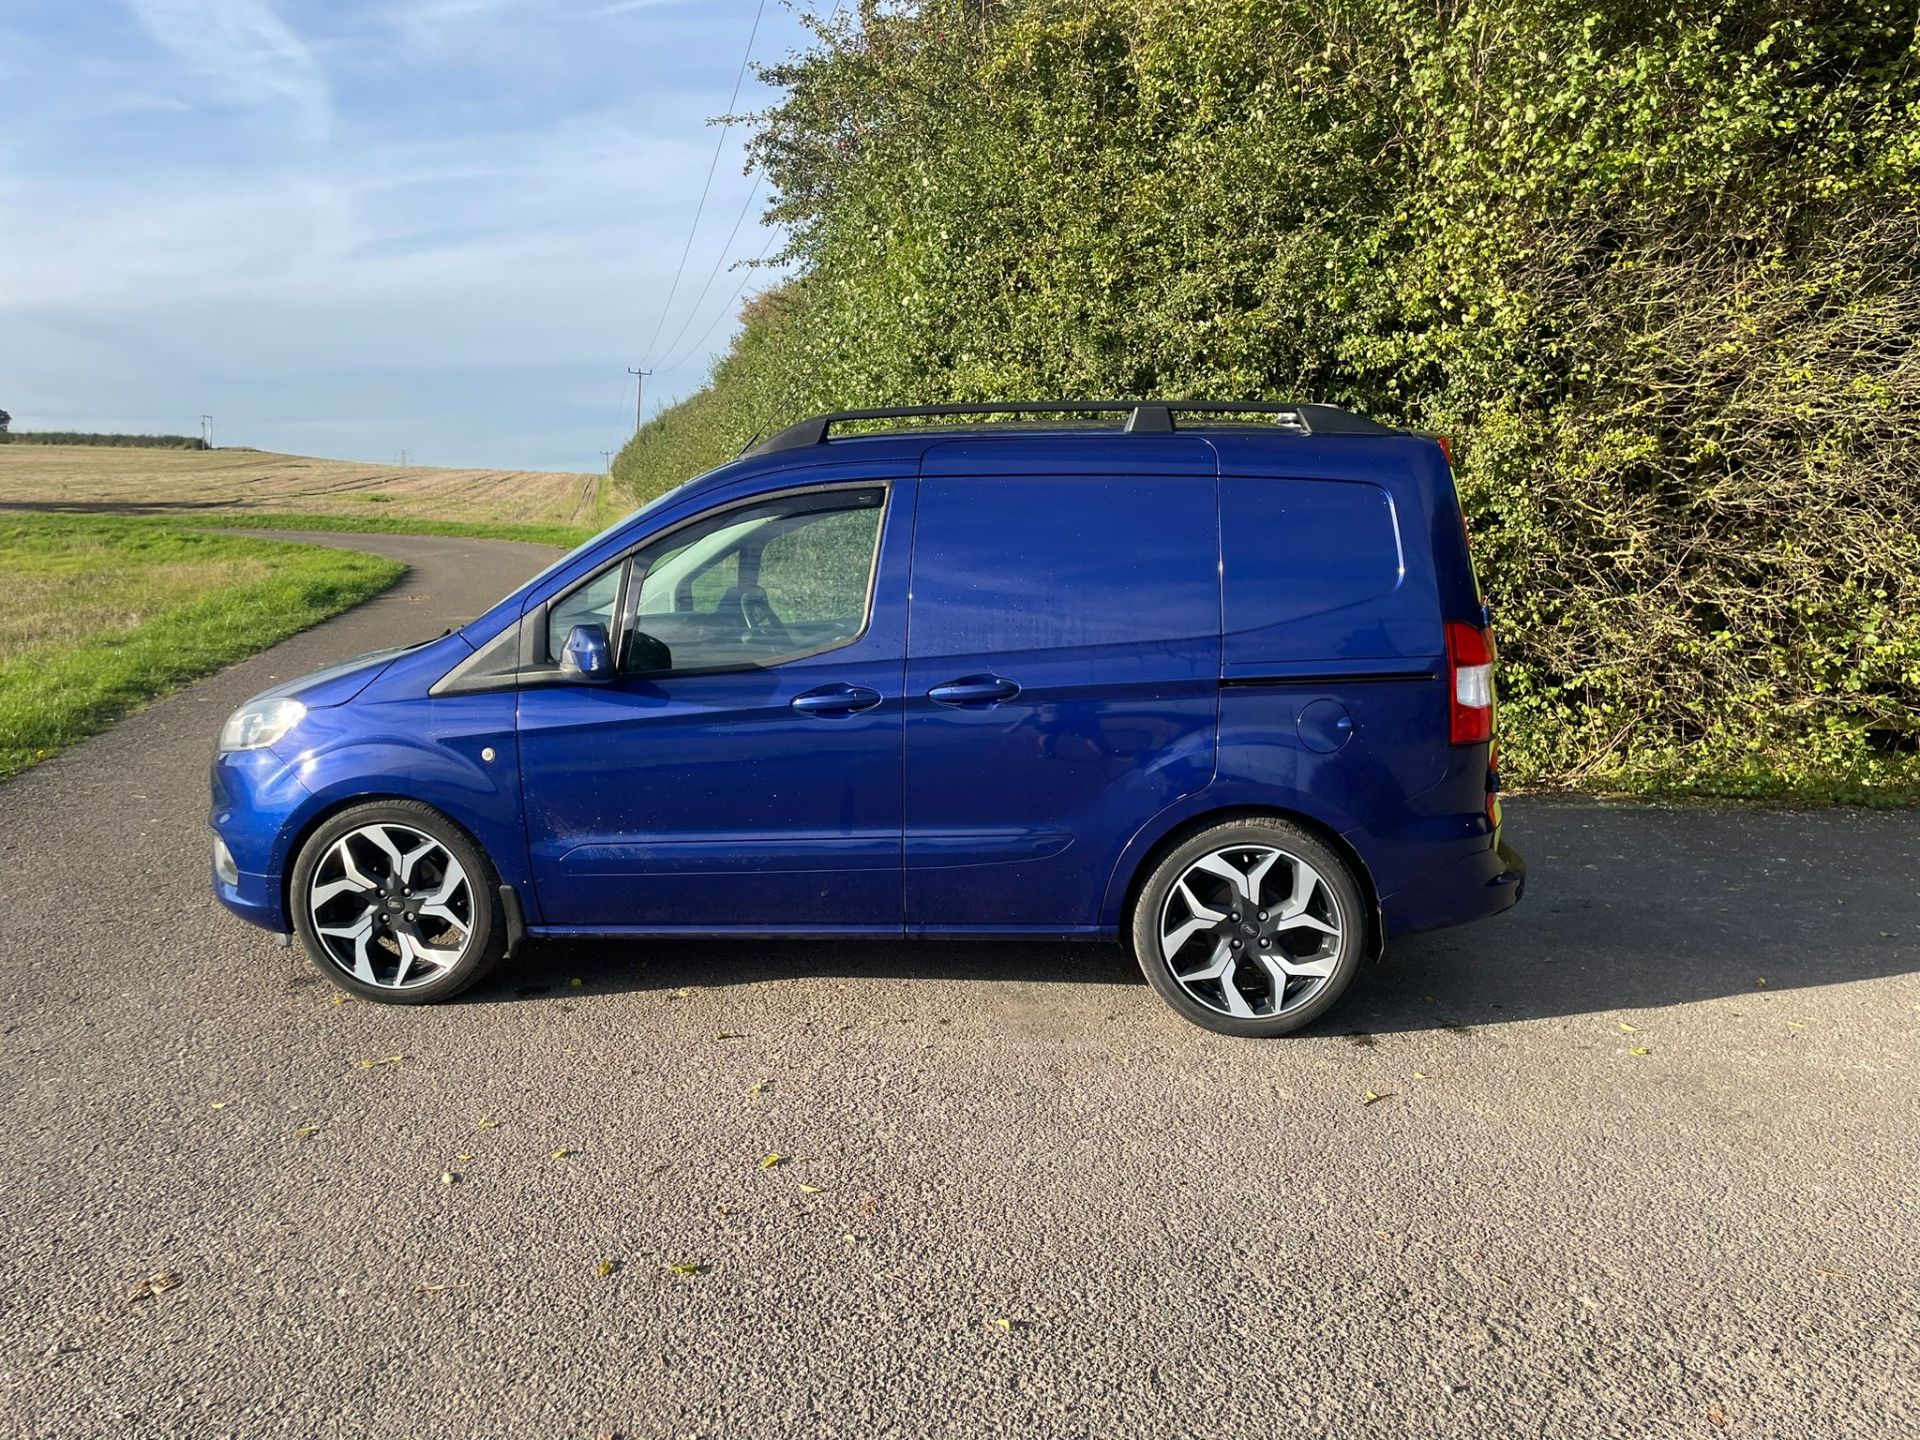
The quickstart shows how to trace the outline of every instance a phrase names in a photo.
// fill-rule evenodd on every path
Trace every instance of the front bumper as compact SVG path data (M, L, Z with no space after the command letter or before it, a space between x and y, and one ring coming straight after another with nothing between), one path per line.
M214 897L230 911L250 923L284 936L292 930L284 900L288 834L298 813L312 798L285 760L269 749L217 754L211 772L212 805L208 817L215 835L211 880Z
M216 900L239 918L285 937L289 932L279 876L240 871L223 867L219 852L224 844L217 835L215 841L216 850L212 873L212 889Z

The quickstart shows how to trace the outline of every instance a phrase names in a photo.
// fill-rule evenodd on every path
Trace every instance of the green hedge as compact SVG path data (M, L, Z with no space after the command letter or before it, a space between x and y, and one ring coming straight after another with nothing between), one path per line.
M202 450L208 448L201 437L165 435L142 435L84 432L32 432L0 431L0 444L84 446Z
M770 75L785 91L757 137L800 278L760 302L708 388L643 429L618 460L615 475L639 498L727 457L753 432L832 405L1074 395L1312 398L1452 435L1478 557L1500 622L1506 756L1518 779L1537 784L1886 800L1920 794L1920 126L1913 9L1893 4L1359 3L1244 0L941 0L906 9L871 5Z

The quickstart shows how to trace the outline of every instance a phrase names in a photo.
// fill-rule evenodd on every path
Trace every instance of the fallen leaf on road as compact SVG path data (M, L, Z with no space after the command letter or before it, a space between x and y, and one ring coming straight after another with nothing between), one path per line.
M684 999L690 998L690 990L686 988L681 988L672 992L671 998Z
M228 1107L232 1102L212 1102L210 1108L214 1110L221 1110Z
M1024 1328L1024 1322L1008 1317L996 1317L992 1323L1005 1332L1012 1333L1018 1328Z
M550 1158L557 1160L569 1158L576 1153L574 1150L566 1148L560 1148L553 1151Z
M569 979L567 983L569 988L583 988L584 984L583 978L579 977L574 977Z
M348 1002L349 997L342 994L336 994L331 997L331 1003L336 1006L342 1005Z
M1706 1413L1707 1420L1717 1428L1726 1428L1729 1423L1728 1418L1721 1406L1716 1403L1709 1406Z
M771 1082L763 1080L754 1084L750 1089L750 1094L757 1095L766 1093L771 1088Z
M665 1267L673 1274L684 1276L696 1276L702 1273L707 1268L703 1262L681 1262L679 1263L670 1263Z
M475 1122L476 1128L485 1129L499 1128L499 1122L487 1116L482 1116Z
M456 1159L464 1164L472 1161L474 1157L471 1153L461 1153L456 1155Z
M454 1185L460 1177L456 1172L447 1171L442 1173L440 1178L443 1185L448 1186Z
M601 1259L596 1268L596 1273L603 1278L610 1276L618 1271L621 1267L622 1262L617 1258L610 1257Z
M744 1035L738 1032L731 1032L722 1030L716 1033L716 1041L725 1041L746 1038Z
M1852 1278L1851 1273L1846 1271L1822 1268L1817 1268L1816 1273L1826 1278Z
M418 1287L416 1293L420 1295L426 1295L444 1292L452 1287L448 1284L440 1283L438 1284L423 1284Z
M1645 1056L1652 1053L1650 1049L1645 1047L1637 1047L1630 1050L1630 1054L1634 1056Z
M379 1066L396 1065L408 1058L404 1053L375 1059L371 1058L363 1058L357 1061L358 1068L371 1069Z
M1369 1088L1363 1096L1363 1106L1369 1106L1391 1096L1392 1092L1377 1093Z
M1789 1028L1800 1029L1804 1029L1808 1027L1802 1022L1790 1020L1786 1022Z
M823 1187L802 1183L798 1187L801 1193L808 1194L817 1194L823 1192Z
M130 1304L179 1287L183 1282L181 1276L171 1270L153 1273L135 1284L127 1293L126 1298Z
M1619 1022L1619 1029L1625 1033L1638 1033L1639 1027L1627 1022Z
M293 1133L300 1138L308 1138L322 1129L321 1125L304 1125L296 1128Z
M1764 977L1757 977L1754 983L1755 988L1760 989L1768 988L1768 980Z
M764 1170L776 1167L783 1163L786 1157L778 1153L770 1153L760 1162L759 1167Z
M1416 1080L1425 1080L1431 1078L1422 1072L1413 1072L1412 1078Z

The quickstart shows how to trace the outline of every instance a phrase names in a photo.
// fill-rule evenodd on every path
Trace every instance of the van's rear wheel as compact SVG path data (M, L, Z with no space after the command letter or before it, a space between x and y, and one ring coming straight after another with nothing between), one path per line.
M1139 890L1130 924L1134 953L1148 981L1175 1010L1194 1023L1225 1034L1253 1038L1277 1037L1303 1027L1328 1011L1349 984L1366 947L1366 913L1358 884L1344 861L1321 841L1282 819L1257 817L1217 825L1189 839L1164 858Z
M416 802L394 801L357 805L329 819L303 845L295 865L291 899L296 929L312 961L330 981L354 995L386 1003L417 1004L446 999L482 979L500 959L507 943L495 872L483 852L453 823L431 807Z

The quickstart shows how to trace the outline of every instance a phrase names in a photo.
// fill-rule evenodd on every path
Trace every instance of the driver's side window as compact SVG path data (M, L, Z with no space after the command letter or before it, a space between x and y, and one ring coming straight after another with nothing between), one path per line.
M847 644L864 630L885 497L884 488L818 492L728 510L663 537L557 602L550 612L549 652L558 656L574 623L605 623L614 637L620 670L628 675L763 667Z

